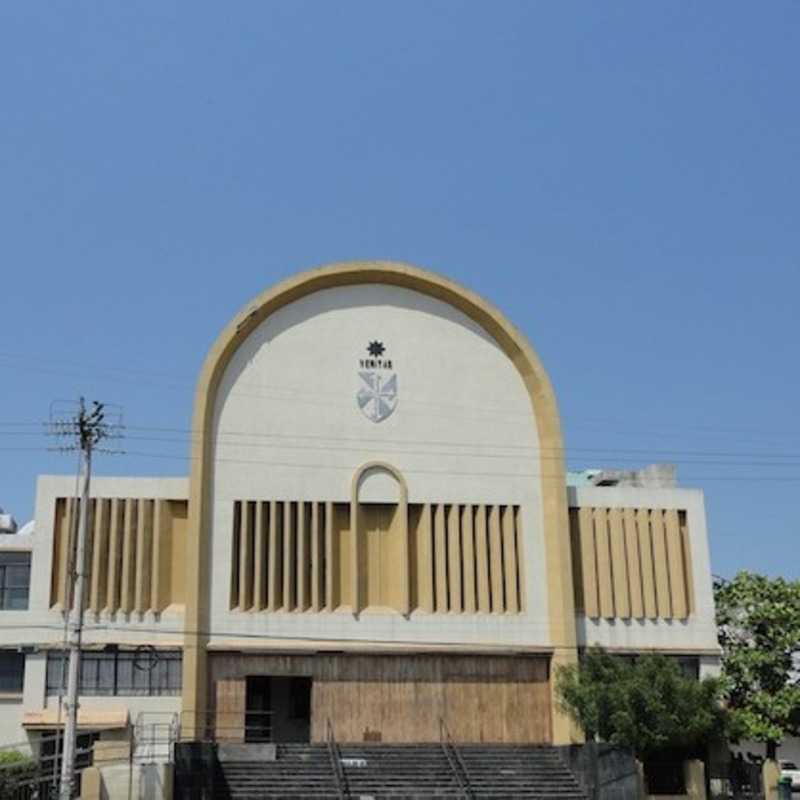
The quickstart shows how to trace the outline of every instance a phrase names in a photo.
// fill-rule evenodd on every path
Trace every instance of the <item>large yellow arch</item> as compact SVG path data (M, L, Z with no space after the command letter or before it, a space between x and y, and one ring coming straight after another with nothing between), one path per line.
M564 451L556 399L546 371L528 340L498 309L473 292L437 274L403 263L383 261L353 261L328 265L295 275L258 295L225 328L214 343L202 367L195 394L193 430L200 435L193 437L187 536L185 638L183 676L183 709L189 736L193 735L207 708L207 669L206 638L208 593L203 589L209 585L208 529L210 517L208 485L212 474L212 436L213 414L219 384L232 355L257 326L277 310L308 295L324 289L361 284L384 284L413 290L445 302L471 318L492 337L516 367L528 390L538 430L541 457L538 469L541 479L551 641L554 649L553 666L575 659L576 640L564 462L556 456ZM569 741L570 726L553 701L553 742Z

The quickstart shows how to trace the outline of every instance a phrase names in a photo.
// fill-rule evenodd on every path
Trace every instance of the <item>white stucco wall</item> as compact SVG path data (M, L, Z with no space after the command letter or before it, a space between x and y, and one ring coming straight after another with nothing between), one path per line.
M465 315L446 304L413 291L389 286L364 285L320 291L285 307L264 321L238 349L224 373L215 409L211 610L212 645L238 634L324 639L549 645L537 431L527 391L518 372L490 336ZM436 615L362 614L360 621L345 613L241 613L228 611L233 502L240 499L349 501L352 477L359 466L374 459L390 463L406 477L410 503L442 502L519 504L522 508L528 612L518 615ZM383 343L397 375L399 401L395 413L379 424L365 418L355 400L360 385L358 360L367 357L367 344L374 339ZM388 484L386 500L396 500L396 490ZM370 500L379 499L380 487L370 487Z
M581 615L577 618L578 645L600 645L607 648L644 651L655 649L691 652L719 652L703 492L696 489L649 489L621 486L617 487L570 487L568 494L570 507L653 508L686 510L690 544L695 607L687 620L644 619L616 619L592 618Z

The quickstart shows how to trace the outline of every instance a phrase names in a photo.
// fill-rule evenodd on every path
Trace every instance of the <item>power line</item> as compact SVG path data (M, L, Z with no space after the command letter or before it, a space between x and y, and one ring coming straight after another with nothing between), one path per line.
M127 374L133 376L126 383L134 382L134 376L153 376L159 378L174 378L173 374L150 370L124 368L102 365L41 358L28 355L0 352L0 358L19 360L23 362L18 368L33 369L28 362L55 364L59 367L69 363L95 377L98 373ZM265 399L271 397L291 399L293 403L301 402L329 406L333 403L349 405L346 401L340 399L338 394L329 393L330 400L317 401L308 397L308 391L239 381L237 385L256 389L253 393L236 390L229 392L229 396L251 397ZM479 414L483 413L501 419L513 420L530 417L527 411L516 414L499 408L479 407L449 403L445 404L409 399L403 405L422 406L443 409L448 417L453 417L453 409L460 409ZM800 431L770 430L747 428L718 428L711 426L697 426L681 429L667 425L662 427L711 433L717 433L800 437ZM160 383L173 388L195 388L196 380L189 376L175 380ZM605 426L610 422L614 424L623 420L611 418L596 420L593 424ZM71 374L69 370L60 369L56 372ZM316 396L320 395L320 391L315 391ZM112 376L111 380L121 380Z
M233 458L218 456L213 460L218 463L226 463L302 469L326 469L352 471L353 464L327 464L319 462L298 462L262 459ZM426 474L498 478L506 477L517 478L547 479L549 477L541 473L524 471L512 472L441 469L435 470L404 466L404 471L411 474ZM682 480L693 482L709 481L768 482L794 482L800 480L800 476L792 476L784 473L775 475L691 475L684 475ZM799 468L800 464L785 462L737 462L702 460L681 460L676 463L686 466L711 465L732 468L768 466L775 466L783 468ZM190 462L195 460L194 456L171 453L127 450L123 452L113 452L112 455L123 455L157 459ZM441 455L434 452L414 451L403 451L390 454L396 456L427 457ZM47 448L0 448L2 452L48 452ZM640 459L614 457L614 461L641 464ZM537 460L561 460L561 457L540 456ZM464 457L472 454L454 453L450 457ZM365 451L369 452L371 448L365 447Z
M659 448L577 447L550 448L531 445L486 443L475 455L483 457L517 457L511 455L487 453L492 450L512 450L527 451L538 456L542 453L556 453L566 455L581 453L641 455L649 459L664 457L709 456L723 458L763 458L800 459L800 452L761 452L699 449L680 450ZM249 440L258 439L285 441L352 442L358 444L357 450L361 450L374 443L362 437L306 434L302 433L288 434L273 432L218 430L213 435L224 438L235 437ZM173 433L187 437L182 439L166 437L127 435L130 440L188 443L195 441L202 437L202 433L196 429L155 426L127 426L126 430L135 431ZM414 444L425 445L427 449L416 451L408 448L405 452L412 453L437 454L430 445L465 448L476 448L475 442L445 440L393 439L381 438L379 445L395 444L407 447ZM333 446L305 447L296 444L281 445L280 449L349 449L338 445ZM222 444L246 447L257 447L262 446L249 441L230 441ZM0 432L0 436L13 435L41 435L34 431L16 432Z

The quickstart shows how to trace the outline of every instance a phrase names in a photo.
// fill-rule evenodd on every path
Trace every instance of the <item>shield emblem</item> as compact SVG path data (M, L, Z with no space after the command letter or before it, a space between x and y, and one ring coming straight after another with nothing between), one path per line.
M357 404L366 417L375 423L381 422L390 416L396 408L398 399L397 384L397 375L391 372L388 376L372 371L360 371L359 376L363 384L357 394Z

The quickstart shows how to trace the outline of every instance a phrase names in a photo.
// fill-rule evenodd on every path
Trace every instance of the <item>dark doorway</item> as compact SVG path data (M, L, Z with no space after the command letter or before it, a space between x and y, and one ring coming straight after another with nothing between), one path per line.
M269 741L278 743L303 742L310 742L311 700L312 679L308 677L297 677L248 676L247 680L246 699L246 721L245 742L262 742Z
M263 676L248 676L246 682L245 742L272 742L271 686L269 677Z

